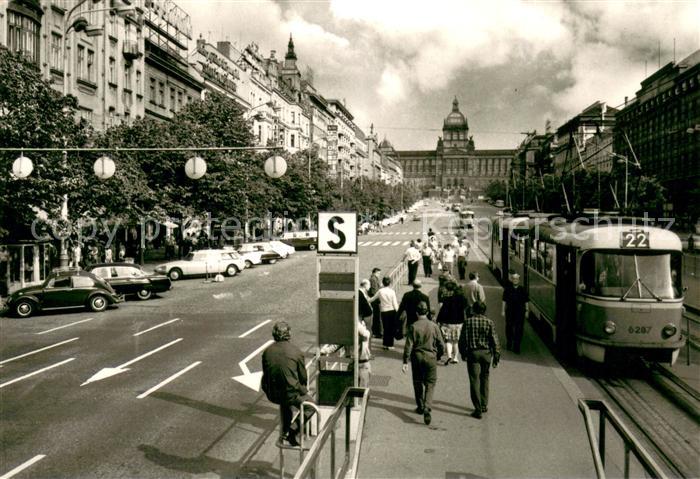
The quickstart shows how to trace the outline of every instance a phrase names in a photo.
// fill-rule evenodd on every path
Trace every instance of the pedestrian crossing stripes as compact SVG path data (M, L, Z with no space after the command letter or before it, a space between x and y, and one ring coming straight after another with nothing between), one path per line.
M379 235L386 236L397 235L401 235L405 236L407 235L414 236L418 235L419 236L427 234L427 231L423 232L424 231L400 232L381 232L376 231L372 232L366 233L366 235ZM455 233L435 232L436 236L455 236Z
M359 241L357 246L364 247L408 247L410 243L409 239L404 241ZM486 255L482 252L480 248L475 247L473 241L469 240L470 250L469 261L488 262Z

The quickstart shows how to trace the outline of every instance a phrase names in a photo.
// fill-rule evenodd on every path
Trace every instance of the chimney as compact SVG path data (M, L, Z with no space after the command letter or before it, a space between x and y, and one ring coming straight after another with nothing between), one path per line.
M626 108L628 102L628 98L626 95L624 98L624 104Z

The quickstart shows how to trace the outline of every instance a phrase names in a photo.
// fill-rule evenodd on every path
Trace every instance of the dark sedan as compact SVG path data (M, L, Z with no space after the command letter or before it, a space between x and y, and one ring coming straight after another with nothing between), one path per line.
M167 291L172 288L171 280L166 275L153 274L149 274L143 271L139 265L128 263L105 263L88 266L87 270L109 283L118 294L125 295L136 295L139 299L146 300L150 298L154 293L159 293Z
M19 317L26 318L39 311L55 310L84 307L96 312L100 312L106 310L108 306L122 301L122 297L118 295L110 285L100 278L89 272L76 270L52 272L43 283L18 290L14 292L8 297L6 307Z

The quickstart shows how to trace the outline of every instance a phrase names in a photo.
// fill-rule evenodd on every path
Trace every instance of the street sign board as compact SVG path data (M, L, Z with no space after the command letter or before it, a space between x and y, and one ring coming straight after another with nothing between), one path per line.
M317 251L320 253L349 253L353 254L357 253L357 214L353 212L319 212L318 217L318 240Z

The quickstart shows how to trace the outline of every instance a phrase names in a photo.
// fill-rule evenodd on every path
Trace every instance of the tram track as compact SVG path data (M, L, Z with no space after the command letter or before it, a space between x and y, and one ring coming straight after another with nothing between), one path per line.
M688 478L700 477L700 438L698 434L698 394L680 379L667 374L654 364L641 364L641 374L634 377L627 375L618 375L598 376L594 378L597 383L629 420L630 424L640 432L652 453L658 457L673 477Z

